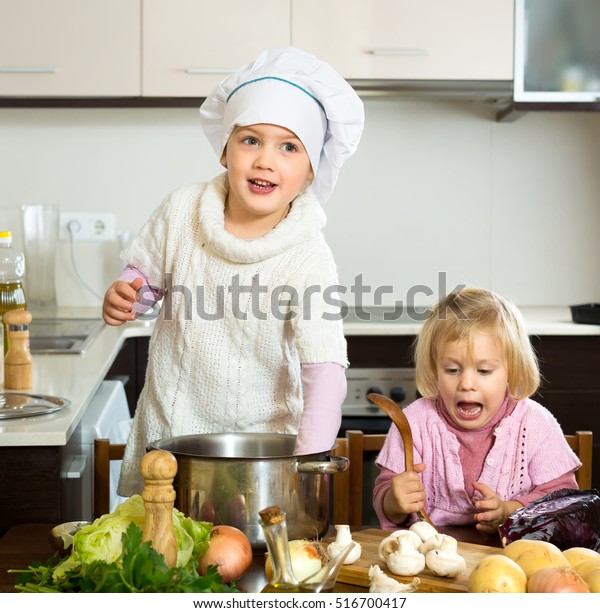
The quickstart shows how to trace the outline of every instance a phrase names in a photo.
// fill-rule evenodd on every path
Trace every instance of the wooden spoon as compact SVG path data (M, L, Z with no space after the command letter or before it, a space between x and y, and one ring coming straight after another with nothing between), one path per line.
M399 430L404 445L405 461L405 466L407 471L414 471L413 454L413 445L412 434L409 423L401 408L391 399L383 395L375 393L370 393L366 397L381 409L388 415ZM434 527L433 523L429 518L424 508L422 511L417 512L417 516L422 520L427 522Z

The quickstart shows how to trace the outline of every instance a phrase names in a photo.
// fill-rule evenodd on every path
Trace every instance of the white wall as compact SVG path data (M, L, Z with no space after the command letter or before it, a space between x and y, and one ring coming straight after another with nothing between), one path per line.
M501 292L521 305L561 305L600 300L600 113L530 113L511 123L495 123L494 106L484 103L394 100L366 99L366 129L358 153L343 167L335 194L325 206L329 219L326 234L338 262L341 283L349 288L360 274L369 286L394 286L393 295L385 295L384 303L405 299L413 286L428 286L433 296L419 293L416 304L429 304L437 297L439 272L447 276L442 292L462 283L483 285ZM63 211L114 211L118 231L137 230L169 191L185 182L207 180L221 169L201 130L197 109L0 109L0 225L21 240L19 206L26 202L57 202ZM111 243L80 243L76 249L78 262L88 281L101 295L119 270L118 241ZM57 264L57 284L60 305L100 304L75 278L67 244L61 244ZM372 296L364 296L365 305L373 303ZM347 301L355 299L348 289Z

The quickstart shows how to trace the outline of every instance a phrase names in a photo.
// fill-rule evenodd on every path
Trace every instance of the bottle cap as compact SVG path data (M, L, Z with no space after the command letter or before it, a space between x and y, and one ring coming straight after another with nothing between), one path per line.
M12 242L12 233L9 231L1 231L0 234L0 244L11 244Z

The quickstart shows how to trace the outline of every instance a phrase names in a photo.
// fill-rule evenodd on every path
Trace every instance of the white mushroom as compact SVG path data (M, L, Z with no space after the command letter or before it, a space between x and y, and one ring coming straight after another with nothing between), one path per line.
M416 544L411 533L399 535L396 539L397 548L387 554L385 560L389 570L395 574L405 576L414 576L421 572L425 567L425 556L417 550L421 543Z
M458 575L466 569L466 563L463 557L458 554L456 539L447 535L443 535L442 542L438 548L428 551L425 557L427 566L435 575L446 577L454 577Z
M420 582L419 578L414 577L411 583L402 583L390 577L380 569L379 565L371 565L368 574L370 581L369 593L388 593L411 592L416 590Z
M358 560L361 556L362 550L361 546L358 542L353 541L349 526L347 525L335 525L336 533L336 540L328 545L327 549L329 556L333 559L337 557L351 542L354 545L343 562L343 564L352 564Z
M427 540L420 545L419 550L422 554L426 554L428 551L439 548L442 544L444 535L437 533L432 536Z
M419 539L416 534L406 529L398 530L386 537L380 542L378 550L379 559L385 562L389 554L398 550L399 546L398 538L408 538L413 544L413 548L418 548L421 544Z
M425 521L419 521L411 525L409 529L417 534L420 538L423 543L424 543L432 537L439 533L434 526Z

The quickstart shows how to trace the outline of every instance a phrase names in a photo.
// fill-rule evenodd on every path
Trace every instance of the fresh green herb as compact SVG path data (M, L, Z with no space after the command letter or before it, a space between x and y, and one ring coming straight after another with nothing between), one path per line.
M121 537L122 552L115 561L93 560L89 562L80 561L70 566L56 554L44 564L33 563L27 570L8 570L13 573L22 573L15 585L16 589L23 592L134 592L138 593L151 592L238 592L234 582L230 585L224 584L216 566L209 567L206 576L201 576L197 571L197 558L192 558L183 566L172 568L167 567L163 556L153 549L149 542L142 542L142 530L132 521ZM61 572L57 574L54 570L61 564Z

